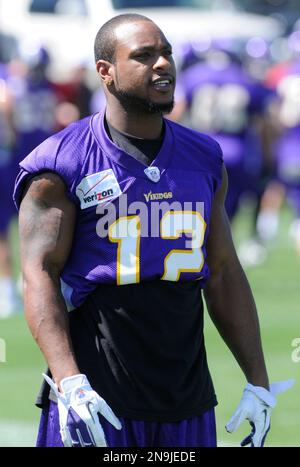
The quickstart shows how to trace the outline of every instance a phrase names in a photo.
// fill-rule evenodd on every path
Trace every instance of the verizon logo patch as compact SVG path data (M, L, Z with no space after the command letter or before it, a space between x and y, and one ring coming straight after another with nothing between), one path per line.
M112 169L107 170L103 171L84 177L79 184L76 189L76 194L80 201L81 205L81 209L85 209L100 204L107 202L117 197L122 193L114 173Z

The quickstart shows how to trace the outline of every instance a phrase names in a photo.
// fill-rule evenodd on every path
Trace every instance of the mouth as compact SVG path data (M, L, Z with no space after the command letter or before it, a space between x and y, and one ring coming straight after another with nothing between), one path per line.
M166 76L168 77L160 77L152 81L152 85L156 91L162 92L166 92L172 90L173 90L174 78L170 76Z

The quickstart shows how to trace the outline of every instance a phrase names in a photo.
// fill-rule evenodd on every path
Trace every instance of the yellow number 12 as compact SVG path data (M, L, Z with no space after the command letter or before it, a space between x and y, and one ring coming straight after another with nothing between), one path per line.
M160 224L160 233L162 239L175 239L179 238L181 234L189 234L191 248L185 249L174 249L170 251L164 259L164 272L161 280L175 281L179 280L181 272L197 272L201 270L203 266L204 260L202 249L206 227L206 224L202 216L197 211L169 211L164 214ZM109 240L118 244L117 257L117 284L122 285L140 282L140 238L141 234L140 223L140 217L134 215L120 218L109 227Z

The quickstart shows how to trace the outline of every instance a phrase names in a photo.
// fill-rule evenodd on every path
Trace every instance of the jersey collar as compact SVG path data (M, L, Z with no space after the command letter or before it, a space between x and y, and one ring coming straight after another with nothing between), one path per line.
M104 120L105 110L95 114L92 117L91 123L92 129L98 144L105 153L108 158L109 158L119 165L135 174L135 176L149 180L144 171L146 166L118 147L109 137L106 132ZM162 175L170 163L173 152L174 142L174 137L172 129L166 118L165 121L165 133L161 147L156 157L152 162L149 167L157 167Z

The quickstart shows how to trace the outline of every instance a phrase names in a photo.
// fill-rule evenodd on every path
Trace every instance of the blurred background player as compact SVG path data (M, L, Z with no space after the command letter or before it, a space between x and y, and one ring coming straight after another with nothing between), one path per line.
M270 92L259 80L255 79L245 70L238 54L233 50L236 45L234 41L216 41L209 45L206 51L201 51L196 62L197 53L190 50L187 59L191 66L184 65L184 70L181 74L180 78L183 100L178 99L175 109L177 119L185 118L184 122L193 128L199 131L207 133L217 140L222 148L229 181L226 203L226 209L231 222L236 215L239 208L242 195L250 191L257 202L259 200L264 187L261 183L261 174L265 164L265 146L266 110L270 96ZM255 264L264 260L265 254L263 246L254 240L246 245L247 254ZM253 235L255 235L256 218L253 223ZM179 106L181 111L176 110Z
M30 43L25 45L19 52L11 56L5 67L6 73L5 85L6 93L6 104L2 111L1 133L5 133L6 137L1 139L1 160L0 175L3 181L0 188L1 196L1 220L0 266L3 271L3 277L0 283L0 315L4 318L21 309L19 295L22 291L21 279L12 277L12 263L11 259L13 252L10 246L9 222L16 213L11 201L14 180L18 169L18 162L29 152L55 131L56 127L56 121L55 116L57 100L53 86L47 75L47 70L50 62L50 58L47 50L39 45Z
M296 29L289 37L289 43L290 47L293 51L293 58L283 63L278 64L269 70L266 79L267 84L276 91L276 97L273 102L271 115L274 129L273 144L273 151L276 164L276 178L267 191L265 204L267 205L266 211L276 224L276 231L274 231L274 237L277 232L279 221L279 211L283 203L285 197L292 209L294 215L294 219L290 229L290 233L295 242L296 251L300 257L300 155L299 151L300 145L300 59L299 55L300 49L300 31ZM263 236L268 230L268 223L262 218L258 224ZM267 200L271 200L270 204Z
M54 133L56 129L56 108L58 101L55 88L47 73L50 62L50 57L45 47L35 44L25 44L22 50L22 54L24 62L19 65L21 69L23 65L23 74L15 75L11 81L11 89L13 94L14 102L13 120L17 135L17 139L15 153L17 162L21 159L44 140Z
M7 84L8 72L5 64L1 62L0 67L0 206L1 210L0 223L0 319L6 318L18 310L20 304L17 298L13 279L10 242L9 237L9 233L10 221L15 214L15 210L11 198L11 194L13 189L15 174L15 165L13 159L13 150L15 142L15 135L12 122L12 99Z

